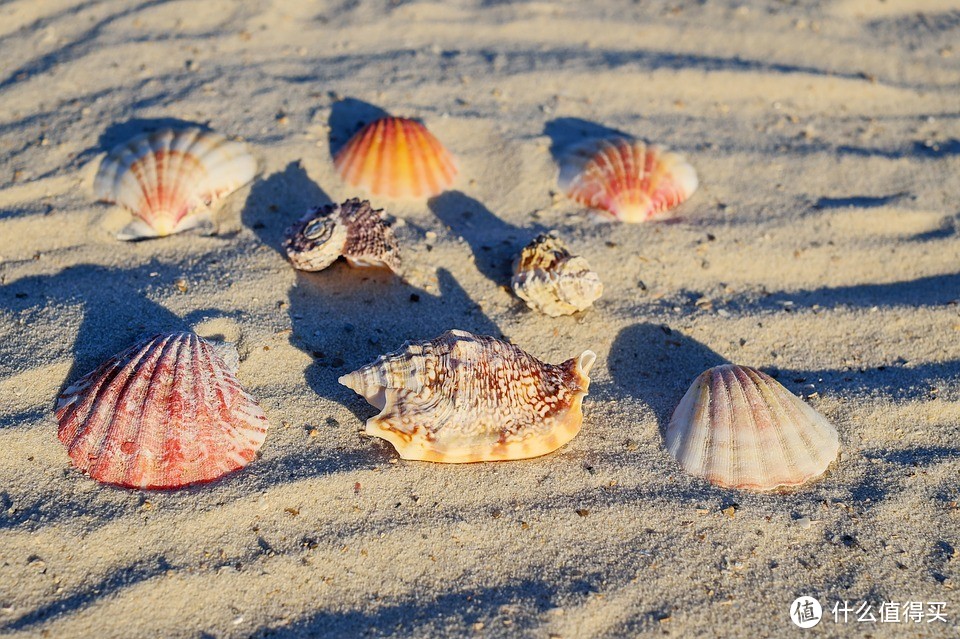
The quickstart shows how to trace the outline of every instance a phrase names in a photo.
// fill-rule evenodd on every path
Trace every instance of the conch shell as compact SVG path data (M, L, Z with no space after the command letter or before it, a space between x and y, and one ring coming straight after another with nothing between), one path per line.
M602 294L603 287L597 274L591 270L585 258L572 255L555 231L548 234L541 234L525 247L515 262L512 283L513 291L532 308L552 317L572 314L589 308Z
M474 335L460 330L451 330L431 341L408 342L398 351L382 356L372 363L339 379L340 383L360 394L382 411L367 421L366 433L390 441L403 459L451 463L523 459L544 455L563 446L579 432L582 422L582 399L590 387L588 374L597 357L591 350L556 366L544 363L515 346L491 337Z

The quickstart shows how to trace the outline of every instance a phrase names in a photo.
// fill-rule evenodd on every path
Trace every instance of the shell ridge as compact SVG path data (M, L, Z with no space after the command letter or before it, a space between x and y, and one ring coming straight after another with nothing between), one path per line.
M84 438L85 448L76 452L80 453L85 450L88 456L93 452L93 459L89 459L87 470L90 477L97 479L102 476L102 467L109 462L111 452L106 445L111 437L123 434L123 427L119 420L110 420L107 413L119 406L125 414L129 414L131 395L141 391L136 372L140 366L149 366L152 375L168 343L157 344L155 339L147 349L135 354L134 358L127 362L114 378L115 382L111 387L113 391L109 397L101 395L97 398L96 407L92 412L92 416L96 416L96 430L91 432L89 437ZM70 454L74 457L74 449L70 448ZM95 431L97 437L92 436Z
M795 435L806 456L806 460L794 457L793 462L794 467L805 475L805 479L817 474L816 467L829 464L835 456L835 452L828 460L821 455L811 436L810 428L817 429L827 420L811 409L807 411L803 409L807 404L787 390L774 387L773 392L777 394L779 401L777 407L784 418L792 424ZM781 443L786 448L789 444L785 437Z
M763 391L754 375L754 370L748 367L734 368L730 369L737 382L737 386L743 399L744 407L750 419L750 428L741 429L744 434L743 447L750 455L753 466L752 476L738 478L737 485L755 485L759 486L778 479L777 474L781 464L790 463L783 450L774 462L768 465L765 457L759 454L761 442L769 441L763 435L763 431L768 427L780 432L769 405L763 395ZM778 437L777 441L782 445L782 441Z
M68 445L68 452L71 458L93 448L100 448L92 445L91 439L96 437L99 442L106 435L97 435L101 428L106 430L107 424L104 420L109 409L108 403L114 401L113 397L129 382L129 374L149 353L138 352L133 348L115 361L110 360L90 374L98 377L103 377L103 382L97 385L93 392L86 392L86 397L78 408L84 408L84 413L72 442L65 438L70 434L68 430L62 433L61 441ZM75 415L79 417L79 412Z
M182 344L179 334L172 334L164 338L160 336L152 343L150 350L156 352L156 356L152 361L153 367L149 371L148 380L145 385L141 408L128 425L122 439L121 449L132 440L135 452L134 457L126 461L125 468L116 474L121 475L128 484L143 487L143 478L149 470L155 470L160 458L154 452L156 448L156 442L147 440L148 432L144 425L156 420L168 426L168 416L165 411L149 411L149 409L167 398L175 382L167 372L172 360L178 360ZM100 466L91 470L91 476L100 476ZM97 463L109 463L109 459L100 458ZM135 434L132 438L128 435L131 431ZM175 364L172 369L176 371Z

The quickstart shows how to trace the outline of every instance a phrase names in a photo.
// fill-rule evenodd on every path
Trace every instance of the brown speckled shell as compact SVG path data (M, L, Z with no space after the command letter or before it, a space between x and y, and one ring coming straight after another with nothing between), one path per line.
M296 269L307 271L317 271L325 269L342 255L352 267L361 268L366 267L387 268L398 274L401 264L399 245L392 230L379 215L381 210L373 210L369 202L353 198L341 204L332 204L312 209L297 223L287 231L284 247L288 257Z
M589 387L588 373L597 356L590 350L559 365L546 364L510 343L453 329L433 340L408 343L398 351L380 357L377 361L339 379L340 383L362 395L382 412L367 421L366 433L391 441L403 459L454 463L531 458L549 453L570 441L580 430L582 419L581 402Z
M548 234L541 234L525 247L515 263L512 284L514 292L532 308L553 317L572 314L589 308L602 294L603 287L597 274L590 267L585 258L573 255L554 231Z

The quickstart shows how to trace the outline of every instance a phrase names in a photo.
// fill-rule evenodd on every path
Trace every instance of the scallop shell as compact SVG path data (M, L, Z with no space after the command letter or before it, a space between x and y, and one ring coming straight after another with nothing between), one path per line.
M764 491L787 486L797 486L823 474L839 452L838 432L826 419L768 375L747 366L722 365L707 370L697 378L676 409L666 431L666 447L686 472L723 487Z
M531 309L538 310L552 317L571 314L588 308L602 295L603 287L597 274L591 270L585 257L573 256L555 232L547 234L541 234L525 247L515 262L512 283L513 290Z
M640 223L661 215L688 199L698 187L698 179L694 169L683 157L662 147L627 138L614 138L590 141L576 148L563 162L560 177L560 187L569 197L586 206L605 211L621 222Z
M396 198L408 197L421 198L437 195L451 185L457 173L457 168L453 157L424 125L414 120L396 117L385 117L370 123L353 136L335 156L335 165L341 178L351 186L364 188L374 195Z
M268 424L265 414L252 397L244 391L217 351L218 347L190 332L161 334L138 343L110 359L69 387L58 398L55 411L59 425L58 438L67 447L73 465L97 481L129 487L152 489L172 488L211 481L249 464L264 441Z
M393 231L380 216L381 210L373 210L369 202L353 198L339 205L333 204L312 209L296 224L287 231L284 247L288 257L296 269L307 271L317 271L325 269L342 256L355 268L372 267L388 268L398 274L401 266L399 245Z
M398 351L379 357L375 362L340 378L339 382L357 392L382 411L367 421L365 433L388 440L404 459L451 463L522 459L544 455L566 444L579 432L582 421L582 399L590 387L588 373L597 356L590 351L556 366L544 363L507 342L454 329L430 341L408 342Z
M209 231L213 231L212 209L218 201L253 179L257 169L255 160L242 143L229 140L224 136L197 128L179 130L167 129L139 136L113 149L102 162L94 182L94 191L97 199L122 205L134 215L134 220L116 235L121 241L165 236L198 227Z

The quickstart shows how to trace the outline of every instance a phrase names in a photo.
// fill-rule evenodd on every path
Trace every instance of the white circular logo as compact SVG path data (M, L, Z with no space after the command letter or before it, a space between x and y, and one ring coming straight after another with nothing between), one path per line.
M822 606L816 598L804 596L800 596L791 604L789 613L791 619L795 625L801 628L811 628L815 626L820 622L822 615Z

